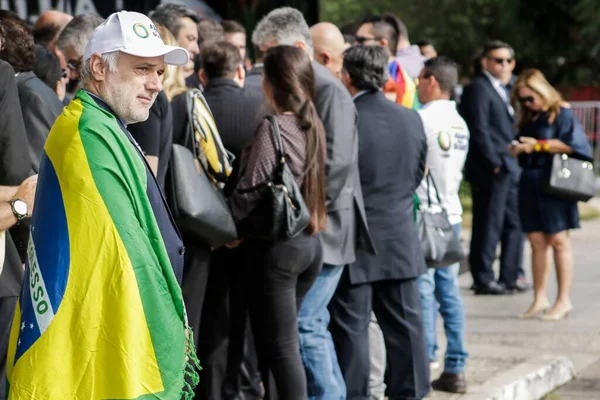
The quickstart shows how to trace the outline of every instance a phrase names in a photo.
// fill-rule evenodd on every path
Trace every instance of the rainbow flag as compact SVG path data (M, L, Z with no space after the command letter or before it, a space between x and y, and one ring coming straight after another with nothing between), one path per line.
M106 111L85 91L80 91L57 120L49 135L41 163L23 286L12 326L8 358L8 399L178 399L191 393L191 386L184 383L186 374L196 383L198 376L189 364L195 360L192 337L187 324L181 290L175 276L158 226L146 193L147 170L139 154L122 130L115 116Z
M400 65L397 60L393 60L388 66L391 79L395 84L395 89L397 94L396 103L408 108L414 109L416 110L420 108L420 104L418 100L418 96L416 88L416 83L411 79Z

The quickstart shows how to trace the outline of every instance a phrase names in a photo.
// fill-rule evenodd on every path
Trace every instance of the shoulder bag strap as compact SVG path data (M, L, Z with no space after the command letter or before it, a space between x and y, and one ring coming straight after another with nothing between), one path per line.
M274 130L276 146L277 146L276 151L278 152L279 166L278 170L281 171L283 166L286 162L283 144L278 123L276 119L272 114L266 117L271 124Z
M192 145L194 158L198 160L198 152L196 140L194 132L193 112L194 104L194 95L192 90L188 90L185 94L188 121L186 133L186 138L184 143L190 140Z
M429 196L429 178L435 191L436 197L439 205L445 215L447 215L447 211L445 207L443 205L440 197L439 192L435 183L435 181L432 174L431 175L431 171L429 171L428 178L428 201L430 201Z
M277 179L281 177L283 172L283 169L286 163L285 155L283 149L283 145L279 127L276 118L272 115L268 115L266 118L272 126L274 131L275 139L276 153L276 159L278 159L278 163L276 164L274 172L274 178ZM263 182L251 187L243 189L237 189L241 193L248 193L259 189L264 187L269 182Z
M425 177L426 183L426 187L427 203L429 208L431 208L431 204L430 187L431 174L429 170L428 170Z

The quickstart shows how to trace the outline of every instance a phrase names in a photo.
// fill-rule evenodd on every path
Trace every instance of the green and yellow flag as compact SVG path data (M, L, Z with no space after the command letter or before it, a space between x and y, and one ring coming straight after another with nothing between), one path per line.
M175 277L167 251L147 194L147 169L136 149L121 129L115 116L99 106L87 92L80 91L59 117L49 135L41 163L23 287L14 318L9 347L8 365L9 399L46 400L61 399L160 399L177 400L186 395L185 375L192 375L188 381L197 381L198 374L190 367L188 359L196 361L187 325L181 290Z

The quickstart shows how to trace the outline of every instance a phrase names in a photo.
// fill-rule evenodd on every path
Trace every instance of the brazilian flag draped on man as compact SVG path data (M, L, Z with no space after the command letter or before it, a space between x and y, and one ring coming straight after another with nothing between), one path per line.
M58 118L48 137L41 164L23 287L13 322L8 355L8 399L178 399L185 394L185 375L193 375L189 380L197 382L197 374L189 365L195 358L180 288L172 269L166 248L146 193L148 171L138 152L121 129L114 115L101 108L87 92L79 91L76 97Z

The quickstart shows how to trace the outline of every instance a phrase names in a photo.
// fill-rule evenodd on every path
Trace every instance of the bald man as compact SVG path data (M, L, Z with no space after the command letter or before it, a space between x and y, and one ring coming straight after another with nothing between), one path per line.
M42 13L35 22L33 29L34 40L36 44L39 44L45 47L56 55L59 61L62 70L67 71L67 61L64 54L61 51L56 45L59 35L65 27L74 17L70 15L56 10L49 10ZM65 82L68 83L68 77Z
M35 43L46 47L53 52L55 49L56 42L60 33L73 17L71 15L55 10L49 10L44 12L39 16L34 25L33 30L34 39Z
M323 22L315 25L311 28L311 32L314 48L314 60L325 67L337 77L340 78L343 64L343 59L345 47L345 40L340 30L333 23Z

